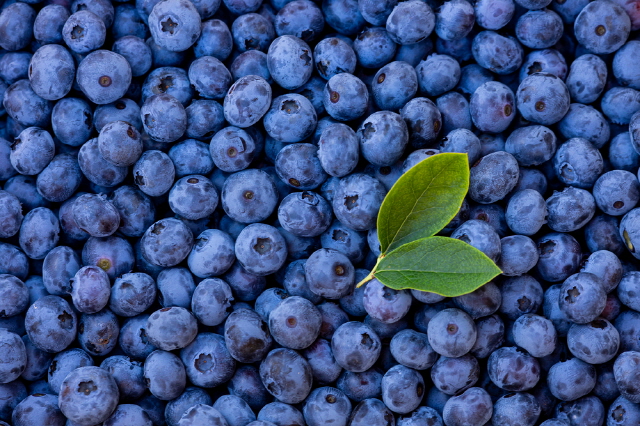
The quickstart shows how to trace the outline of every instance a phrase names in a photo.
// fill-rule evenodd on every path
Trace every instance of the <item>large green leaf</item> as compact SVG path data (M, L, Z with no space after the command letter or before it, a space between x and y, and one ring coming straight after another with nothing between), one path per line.
M377 230L382 253L389 252L409 242L434 235L450 222L459 210L469 185L469 171L467 155L459 153L441 153L423 160L401 176L385 197L380 209L377 221Z
M378 262L374 276L386 286L395 289L413 289L432 292L449 297L459 296L473 291L500 274L501 270L485 254L463 241L446 237L434 236L418 240L407 244L389 253Z

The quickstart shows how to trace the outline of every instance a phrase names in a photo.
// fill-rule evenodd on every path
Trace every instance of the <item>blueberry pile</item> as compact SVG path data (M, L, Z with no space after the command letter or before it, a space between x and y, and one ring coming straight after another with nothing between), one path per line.
M0 426L485 426L561 426L640 425L640 141L640 5L631 0L0 0ZM471 170L469 192L460 211L441 233L475 246L498 264L504 273L471 294L450 298L415 290L392 290L375 279L356 289L380 255L375 219L386 193L400 176L417 163L440 152L466 152Z

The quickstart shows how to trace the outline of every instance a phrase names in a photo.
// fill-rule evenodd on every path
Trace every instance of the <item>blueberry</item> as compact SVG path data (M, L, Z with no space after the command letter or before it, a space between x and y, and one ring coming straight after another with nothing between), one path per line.
M363 157L372 164L380 167L389 166L395 163L401 158L408 143L409 136L407 126L405 122L399 114L387 111L380 111L371 115L363 121L357 132L360 143L361 152Z
M413 147L421 147L432 143L438 135L443 125L443 121L442 115L439 109L432 101L427 98L414 98L408 102L401 108L400 113L403 118L407 123L408 128L410 131L410 141Z
M473 56L477 63L482 67L500 75L510 74L515 71L522 65L524 53L522 48L516 39L510 36L503 36L493 31L482 31L473 39L472 50Z
M212 56L222 61L226 60L230 55L233 45L233 41L231 33L226 23L218 19L210 19L203 22L201 26L201 32L200 36L193 47L194 53L196 57L208 56Z
M568 319L578 324L586 324L596 319L603 312L606 302L606 294L603 288L601 279L596 275L586 272L582 272L572 275L566 279L562 285L559 296L559 306Z
M44 45L36 51L31 59L28 76L32 88L36 94L44 99L51 100L57 100L63 98L71 89L75 74L75 66L72 55L62 46L56 44Z
M571 232L580 229L589 222L595 213L596 203L593 196L588 190L568 186L562 192L556 192L546 200L548 214L547 219L547 224L553 231L560 232Z
M25 129L15 138L11 148L10 158L11 164L18 173L25 175L34 175L38 174L44 170L54 157L55 151L54 141L49 132L37 127L29 127Z
M194 89L202 98L211 99L223 99L232 83L232 77L230 72L220 60L212 56L202 56L193 61L189 67L189 80Z
M195 6L190 1L178 0L162 0L155 5L149 15L148 22L150 31L154 41L160 46L172 52L181 52L186 50L194 44L200 35L201 31L201 18Z
M226 420L229 426L242 426L256 420L256 416L251 409L247 402L246 402L240 397L232 395L224 395L219 397L213 405L213 408L217 409Z
M509 391L523 391L531 389L536 385L540 378L540 368L538 360L520 349L513 347L501 347L492 353L488 359L487 370L489 377L494 384L500 388Z
M154 222L155 214L155 208L150 198L140 190L136 189L132 186L121 186L110 195L110 202L116 209L120 218L120 223L118 229L119 232L130 237L140 237L148 227Z
M60 227L58 220L51 210L45 207L38 207L28 212L23 219L19 232L18 239L20 246L27 256L32 259L44 259L49 252L56 246L59 239Z
M448 426L461 426L466 425L475 426L479 426L483 425L489 421L493 413L493 405L490 395L483 388L477 387L473 387L468 389L461 394L450 398L444 405L442 416L444 423Z
M469 353L479 359L487 358L492 352L502 345L504 338L504 324L498 315L490 315L492 316L483 317L476 321L477 335L476 341Z
M508 24L511 20L515 11L515 4L513 0L480 0L474 3L475 18L478 25L487 30L499 30Z
M630 425L640 421L640 407L636 404L630 401L621 395L613 401L609 408L607 418L607 424L612 425Z
M57 425L63 425L67 419L58 406L58 398L54 395L37 393L26 397L16 405L11 417L12 423L17 426L25 426L45 421Z
M350 293L354 284L354 279L355 275L353 266L349 259L343 254L336 250L322 248L314 252L309 258L304 265L304 271L306 283L310 291L315 294L330 299L338 299Z
M512 155L504 151L499 151L487 155L483 157L471 167L470 174L469 196L475 201L484 204L491 203L502 199L516 186L519 175L519 169L517 161Z
M490 281L474 291L465 295L462 295L455 298L453 300L457 307L463 310L475 320L479 318L491 315L497 311L501 303L501 293L499 288L494 283Z
M260 364L260 376L267 390L280 401L287 403L294 404L301 402L308 396L311 391L312 381L312 374L311 369L307 361L296 352L290 349L282 348L271 350Z
M141 108L141 115L144 129L152 139L161 142L174 142L181 138L186 131L187 127L187 114L184 108L178 99L168 94L161 93L147 98Z
M0 383L4 384L17 380L27 367L27 351L24 343L20 336L5 329L0 329L0 343L3 348L3 364L0 368Z
M287 35L293 35L307 42L315 41L320 35L324 27L324 18L321 10L316 4L308 0L295 0L287 4L278 11L275 20L275 28L278 36Z
M605 213L612 216L621 216L633 209L640 199L640 184L634 174L630 172L622 170L613 170L606 173L602 174L594 184L593 193L596 203L600 209Z
M149 315L142 314L129 319L122 325L118 339L119 344L124 353L133 358L144 360L149 354L155 350L155 347L149 343L146 334L146 326Z
M341 390L331 387L322 387L314 389L307 398L303 410L303 415L308 426L315 426L323 424L327 422L341 426L346 426L350 414L352 406L349 400Z
M573 355L582 360L591 364L601 364L613 359L618 352L620 344L620 337L617 329L608 321L604 319L597 319L588 324L574 324L569 330L567 337L567 342L569 349Z
M73 218L80 229L86 232L93 237L108 237L117 231L120 223L120 217L118 211L114 205L108 201L107 197L103 194L84 194L75 199L72 209Z
M365 309L370 316L379 321L386 323L394 323L400 320L408 313L411 306L412 298L410 292L406 290L395 290L384 286L381 282L374 278L366 283L363 300Z
M82 253L82 262L86 265L95 265L105 270L112 280L118 276L133 270L134 259L133 250L130 244L125 240L119 237L110 236L112 237L100 238L92 237L88 239L83 248Z
M365 23L365 21L359 10L359 4L358 0L328 0L322 3L322 9L326 23L336 30L339 34L350 36L357 34Z
M493 227L483 220L472 219L465 222L460 226L454 230L450 237L463 241L479 250L495 262L499 259L501 249L499 236Z
M506 140L504 150L513 155L518 161L519 165L526 166L537 166L551 159L556 152L557 140L556 135L547 127L539 125L529 125L531 126L521 127L513 131Z
M342 179L334 196L333 203L334 213L339 221L352 229L360 231L365 231L374 228L378 210L387 191L377 179L364 174L354 173Z
M475 126L482 131L494 133L498 133L504 131L515 117L515 97L512 91L505 85L498 82L489 81L479 86L473 93L470 102L470 113Z
M620 87L616 86L606 91L601 101L601 109L604 115L612 122L616 124L629 124L634 113L638 111L640 102L639 97L639 93L637 90L627 87Z
M503 396L496 401L494 408L492 419L493 424L515 424L524 426L527 425L531 426L536 424L541 413L541 409L540 405L534 396L529 393L520 392L518 393L510 393Z
M524 45L533 49L539 49L548 48L556 45L563 35L564 25L560 16L554 11L546 9L540 10L530 10L520 16L516 24L515 33L519 41Z
M593 53L598 54L612 53L619 49L625 42L629 35L631 24L629 16L625 11L623 7L613 2L605 2L601 0L586 5L577 17L574 26L574 30L577 41ZM615 27L611 26L612 19L617 22Z
M328 80L335 75L344 72L353 73L356 68L357 59L354 50L349 44L337 37L330 37L322 40L314 47L314 62L319 75L324 79Z
M93 102L97 104L108 104L116 101L124 96L128 89L131 82L132 74L131 67L127 61L123 56L111 51L105 50L97 50L88 54L79 64L77 70L76 78L78 85L84 94Z
M538 358L544 357L551 354L555 350L557 335L553 323L548 319L538 315L532 314L526 314L517 318L513 325L512 332L516 344L534 356Z
M96 266L85 266L78 270L69 282L71 289L70 293L75 307L79 312L86 313L96 313L101 310L108 304L111 288L111 284L108 276L105 271Z
M427 334L429 342L434 351L444 356L453 358L462 356L469 352L474 345L477 335L477 329L471 317L463 311L458 309L451 308L442 310L438 313L429 321Z
M563 281L574 273L578 271L582 253L581 247L576 239L569 234L563 233L550 233L540 238L537 242L540 255L536 270L544 280L552 282L558 282Z
M534 73L523 80L518 87L516 95L518 109L522 115L526 120L545 125L553 124L561 120L569 110L570 104L570 96L567 87L561 79L552 74L544 73Z
M553 365L549 371L547 381L550 390L555 397L563 401L574 401L588 394L594 388L596 381L596 370L593 366L576 358L572 358L566 361L561 361Z
M223 336L212 333L200 333L191 343L180 351L180 357L185 366L186 374L192 384L207 388L211 388L226 383L233 375L235 371L236 362L231 356L225 345Z
M312 134L317 124L317 116L315 108L307 98L298 94L287 94L274 99L269 110L264 117L263 122L266 131L272 138L286 143L301 142Z
M63 27L66 21L70 16L69 8L56 4L50 4L42 8L37 14L33 23L33 38L42 44L59 43L63 41L62 34Z
M323 94L323 103L327 113L333 118L340 121L350 121L363 116L367 109L369 97L369 93L365 84L357 77L351 74L342 72L331 77L325 87Z
M427 3L411 0L411 3L400 3L394 7L386 22L386 28L393 41L399 44L411 44L419 42L426 38L434 31L436 18L431 8Z
M480 368L478 362L473 356L468 354L455 358L440 357L431 370L431 378L435 387L447 395L455 395L463 392L474 385L479 380Z
M299 410L292 405L281 402L273 402L265 405L259 412L257 417L259 421L265 422L268 425L261 424L257 426L271 426L267 423L272 423L277 426L283 426L287 425L294 426L305 426L305 421L303 415Z
M178 356L170 352L159 350L153 350L147 357L144 363L144 377L148 388L152 395L161 400L166 401L177 398L183 391L186 385L186 373L184 365Z
M28 80L26 78L17 81L9 86L4 93L3 106L9 116L18 124L26 127L33 126L47 127L52 113L53 103L38 96L33 90Z
M567 78L566 83L572 98L575 102L580 102L586 104L593 102L598 98L604 89L607 77L607 69L603 60L597 56L592 54L586 54L576 58L571 64L570 70Z
M106 370L93 366L79 367L69 374L62 383L59 400L60 410L70 420L80 425L89 425L94 424L96 420L104 421L113 413L118 403L119 393L117 385L114 379Z
M518 276L527 273L537 264L539 257L537 247L532 239L524 235L512 235L501 239L501 256L499 261L499 265L505 276Z
M116 278L111 289L111 296L109 306L111 310L119 316L128 317L132 317L142 313L150 307L154 302L157 290L156 284L152 277L142 272L133 272L131 273L126 273Z

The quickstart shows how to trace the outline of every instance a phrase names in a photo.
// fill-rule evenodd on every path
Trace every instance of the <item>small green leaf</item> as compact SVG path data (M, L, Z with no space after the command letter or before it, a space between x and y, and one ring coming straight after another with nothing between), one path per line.
M469 171L467 155L459 153L444 153L432 156L422 161L401 176L385 197L380 209L377 221L377 229L382 253L389 252L409 242L434 235L450 222L459 210L469 185Z
M452 238L435 236L421 239L404 245L380 259L375 272L375 277L388 287L395 289L413 289L432 292L449 297L454 297L472 292L498 275L502 272L485 254L465 242Z

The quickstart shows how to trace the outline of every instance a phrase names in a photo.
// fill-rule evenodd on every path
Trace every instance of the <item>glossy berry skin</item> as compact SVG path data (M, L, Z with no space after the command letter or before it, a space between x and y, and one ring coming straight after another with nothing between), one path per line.
M339 327L335 332L331 344L333 353L336 360L345 370L356 372L363 372L371 368L377 360L381 350L381 343L379 338L375 332L368 326L362 323L356 322L347 322Z
M168 0L161 2L160 6L154 7L149 16L148 21L151 34L155 42L160 46L172 52L181 52L193 45L200 35L201 31L201 20L200 15L194 5L190 2L182 0Z
M451 238L459 239L483 252L486 256L495 261L500 257L500 239L494 228L485 221L476 219L472 219L467 221L453 231Z
M267 326L257 312L244 308L234 311L230 314L225 323L224 329L225 343L232 357L240 362L247 363L256 362L262 360L269 350L272 343L272 339Z
M483 84L476 89L473 93L470 102L470 113L475 126L483 132L498 133L505 131L515 117L515 97L512 91L505 85L501 83L491 81Z
M512 235L501 239L501 255L499 263L504 275L509 276L518 276L529 272L538 263L539 255L535 242L529 237L522 235Z
M298 88L305 84L309 79L314 68L313 61L313 52L307 43L297 37L290 35L284 35L275 39L270 45L267 54L267 64L270 73L275 82L284 88L290 90Z
M138 159L142 153L143 149L143 144L138 131L135 127L128 123L123 121L115 121L106 125L102 128L98 137L98 147L103 158L116 166L125 167L133 165Z
M75 71L75 66L72 55L62 46L55 44L43 46L36 51L31 59L30 65L29 78L31 86L35 93L44 99L51 100L57 100L63 98L70 90L73 83Z
M462 356L469 352L475 342L477 335L477 329L471 317L463 311L458 309L450 308L441 311L434 316L429 323L427 333L429 342L434 351L444 356L453 358Z
M5 384L13 381L19 378L27 366L27 351L23 340L16 334L11 332L6 329L0 329L0 343L4 349L4 361L2 366L0 366L0 383Z
M270 331L274 339L280 344L291 349L303 349L311 345L316 339L319 333L322 322L322 318L318 309L308 300L298 296L291 296L284 300L275 308L271 311L268 322Z
M431 370L431 378L436 388L447 395L456 395L471 387L478 381L480 373L480 369L477 359L468 354L461 357L454 358L440 357Z
M239 79L230 87L224 100L224 114L225 118L231 125L243 128L251 126L258 122L268 110L271 104L271 97L272 93L270 84L264 78L253 75L249 75ZM244 106L244 102L254 98L254 93L259 95L256 102L252 102L248 108Z
M607 67L603 60L597 56L592 54L585 54L576 58L571 64L569 73L566 81L572 100L585 104L593 103L600 95L604 89L607 77Z
M280 348L272 351L266 356L260 365L260 376L267 390L280 401L291 404L295 404L304 400L309 394L311 390L312 380L312 374L311 369L307 361L296 352L290 349Z

